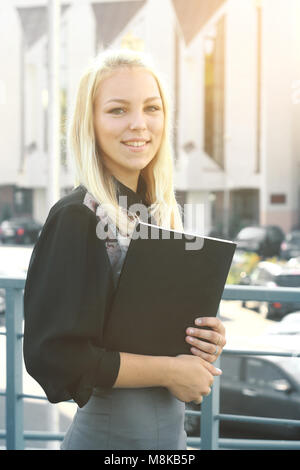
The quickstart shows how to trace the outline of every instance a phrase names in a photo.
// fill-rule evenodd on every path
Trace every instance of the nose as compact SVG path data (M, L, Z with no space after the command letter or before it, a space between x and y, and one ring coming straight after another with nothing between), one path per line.
M132 114L129 126L130 128L130 130L142 130L146 129L147 125L146 127L145 117L143 113L143 112L138 111L134 113L132 113Z

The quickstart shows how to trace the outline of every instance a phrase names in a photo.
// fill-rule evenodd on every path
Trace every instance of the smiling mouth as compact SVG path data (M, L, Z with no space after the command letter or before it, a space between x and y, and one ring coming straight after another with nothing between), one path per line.
M151 141L133 141L121 142L125 145L129 147L134 147L136 148L143 147Z

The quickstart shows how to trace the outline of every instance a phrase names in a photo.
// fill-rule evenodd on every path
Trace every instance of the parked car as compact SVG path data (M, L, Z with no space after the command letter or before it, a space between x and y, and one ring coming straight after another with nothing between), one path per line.
M263 257L279 256L281 244L285 237L284 233L280 227L276 226L249 226L244 228L236 235L235 240L237 244L238 249L250 252L254 252Z
M231 355L225 351L221 354L221 366L223 373L220 379L220 413L228 414L300 420L300 360L288 357L270 356ZM300 427L289 425L278 425L262 423L251 423L220 420L220 437L229 438L275 439L300 440ZM188 436L194 437L200 435L200 418L194 415L185 417L185 428ZM185 409L198 410L202 407L189 402Z
M295 258L300 256L300 230L294 230L287 234L285 238L281 244L280 253L280 257L284 259L288 260L291 258Z
M291 287L300 288L300 267L291 267L287 265L282 265L265 261L261 261L251 273L243 278L240 283L254 286L271 287ZM243 301L243 307L253 309L260 312L265 318L281 318L289 313L300 309L300 302L269 302L247 301Z
M275 323L268 327L264 334L270 335L300 335L300 315L300 311L294 312L287 315L280 321ZM299 336L299 340L300 340L300 336Z
M17 217L9 220L3 221L0 225L0 240L2 243L23 244L27 245L30 244L34 244L37 240L42 228L42 224L36 222L33 218L27 217Z

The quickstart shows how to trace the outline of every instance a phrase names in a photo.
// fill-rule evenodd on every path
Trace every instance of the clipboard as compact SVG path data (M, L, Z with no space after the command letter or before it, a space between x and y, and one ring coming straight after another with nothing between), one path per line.
M187 327L195 326L194 321L199 316L216 316L237 243L229 241L180 232L141 222L138 222L135 227L124 262L112 304L104 326L104 345L106 349L137 354L161 356L175 356L181 354L191 354L190 347L185 340Z

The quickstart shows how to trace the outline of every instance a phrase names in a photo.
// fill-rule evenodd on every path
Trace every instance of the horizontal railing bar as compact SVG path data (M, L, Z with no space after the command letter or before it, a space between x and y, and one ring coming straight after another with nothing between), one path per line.
M222 300L245 300L268 301L280 301L284 302L299 301L300 303L300 288L280 287L275 287L247 286L235 285L227 284L224 289Z
M223 352L234 355L259 355L274 356L291 357L293 358L300 357L300 351L295 352L287 351L278 351L258 350L251 350L227 349L226 346L223 350Z
M31 440L40 440L44 441L53 440L63 440L65 436L64 432L53 433L44 431L25 431L24 434L24 439Z
M295 425L296 427L300 426L300 420L292 419L281 418L259 417L243 415L225 414L220 413L214 416L215 420L225 421L240 422L245 422L265 424L284 425ZM191 415L201 417L201 411L191 410L186 410L185 413L187 415Z
M280 440L267 440L261 439L263 440L245 439L235 439L219 438L219 447L224 449L232 449L267 450L295 450L300 449L300 442L295 440L296 441Z
M300 449L300 441L271 440L267 440L263 439L261 440L249 439L219 438L219 444L220 448L235 449ZM64 433L54 433L31 431L27 431L29 432L24 432L24 438L28 440L63 440L64 436ZM187 445L197 448L201 448L201 438L195 437L187 437ZM6 432L4 430L0 430L0 438L5 440L6 436Z
M200 418L201 414L201 411L191 410L185 410L185 414L188 415L195 416L199 416Z
M292 419L278 418L262 417L248 416L244 415L224 414L220 413L220 414L214 416L214 419L222 420L223 421L246 422L250 422L264 424L268 424L281 425L279 424L288 425L293 425L297 427L299 426L300 428L300 420Z
M300 449L300 441L268 440L264 439L260 440L250 439L219 438L219 447L225 449L246 449L258 450L285 449L287 450ZM187 445L191 447L197 448L201 448L201 439L197 437L189 437L187 440Z
M187 437L187 447L191 447L201 449L201 438L197 437Z
M48 400L46 396L33 395L29 394L20 394L19 393L18 398L28 399L41 400L46 400L46 401Z
M273 287L251 286L247 286L230 284L226 284L224 290L222 298L224 300L246 300L269 301L283 301L287 302L296 301L300 301L300 288L294 287ZM23 278L0 278L0 288L24 288L26 279L25 277Z
M20 339L24 337L24 335L25 334L21 333L16 335L17 339ZM7 332L5 330L4 332L0 332L0 336L7 336Z
M44 400L48 401L47 397L45 396L39 395L23 394L23 393L18 395L18 400L19 398L28 399ZM74 400L64 400L66 401L62 401L62 403L75 403Z
M55 433L40 431L24 431L23 435L25 439L30 440L43 440L41 441L48 440L63 440L65 435L65 433L63 432ZM5 439L7 435L5 430L0 429L0 437L1 439Z
M0 278L0 288L17 288L17 289L21 288L23 289L25 285L26 277L15 278L1 277Z

